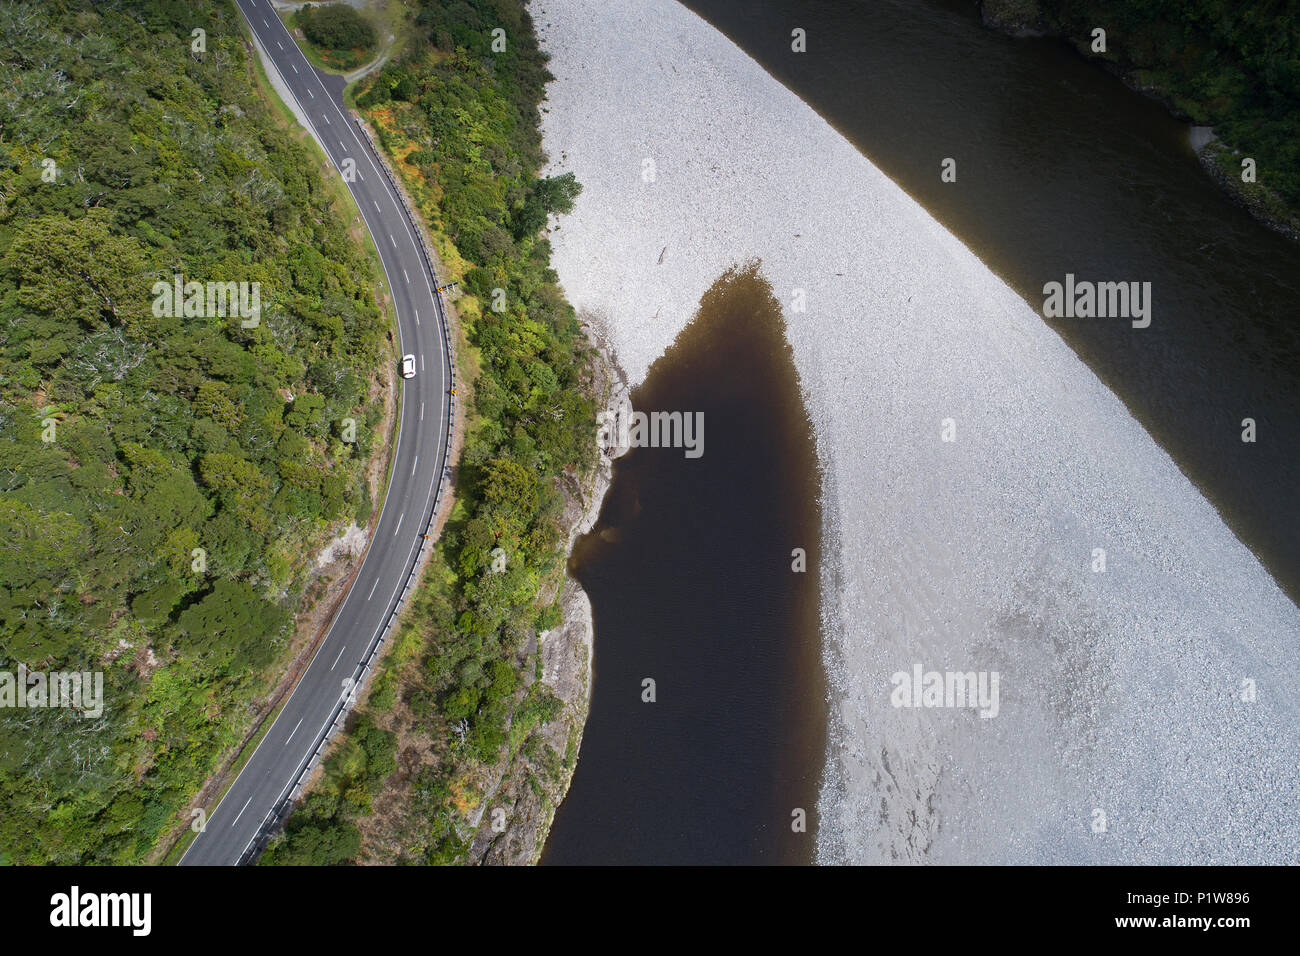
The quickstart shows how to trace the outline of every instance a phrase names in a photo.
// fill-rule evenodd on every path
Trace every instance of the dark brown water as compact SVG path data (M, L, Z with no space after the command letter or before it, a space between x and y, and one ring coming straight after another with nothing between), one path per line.
M542 862L555 864L811 862L815 829L815 806L825 745L825 702L818 621L819 475L811 429L804 413L779 304L753 268L723 276L703 299L699 313L632 396L636 410L704 412L703 455L689 460L681 448L634 448L615 464L614 480L595 528L576 545L569 567L592 601L595 631L593 700L572 788L557 814ZM807 812L807 832L794 833L791 824L796 807ZM807 551L807 572L791 571L795 547ZM655 680L655 703L643 702L643 679Z
M1300 596L1300 512L1295 468L1300 426L1300 246L1266 229L1233 204L1201 169L1187 142L1187 127L1058 40L1009 38L982 27L973 2L925 0L685 0L819 113L962 240L1041 314L1043 283L1063 280L1067 272L1094 281L1150 281L1154 316L1146 330L1116 320L1054 320L1051 324L1131 410L1215 505L1241 540L1256 553L1293 600ZM799 26L807 33L807 53L791 52L791 30ZM950 156L957 162L957 182L940 181L941 162ZM1257 421L1258 442L1241 442L1242 418Z
M1300 594L1300 512L1294 467L1300 427L1300 246L1265 229L1232 203L1197 165L1184 125L1058 40L1009 38L983 28L974 4L958 0L685 0L823 116L972 249L1041 314L1043 284L1071 273L1084 280L1152 282L1152 326L1138 331L1122 321L1056 320L1051 324L1161 443L1294 599ZM640 449L620 462L599 526L576 550L571 568L591 595L597 629L593 705L571 794L558 812L544 863L805 861L810 859L825 706L816 641L816 483L812 447L770 297L755 280L715 288L696 323L654 368L635 403L645 409L707 409L706 455L694 463L669 450ZM789 552L796 543L809 548L809 575L790 575ZM790 834L790 809L809 809L809 835ZM957 159L957 183L942 183L939 168L946 157ZM790 30L807 30L808 53L791 53ZM641 703L641 680L656 678L658 703ZM1241 443L1241 419L1258 422L1258 443Z

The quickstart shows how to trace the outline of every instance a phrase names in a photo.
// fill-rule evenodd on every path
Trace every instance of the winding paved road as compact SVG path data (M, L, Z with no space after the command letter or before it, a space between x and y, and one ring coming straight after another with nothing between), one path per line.
M446 347L446 324L436 282L405 208L362 132L342 104L340 79L318 74L302 54L268 0L237 0L238 5L335 167L344 171L346 159L355 162L356 176L348 185L378 249L397 314L401 352L416 355L417 376L402 382L400 425L387 495L368 553L334 622L285 705L251 757L182 858L181 865L231 865L253 861L291 805L297 783L343 709L350 690L358 682L398 608L431 521L439 481L444 472L451 411L448 393L453 380Z

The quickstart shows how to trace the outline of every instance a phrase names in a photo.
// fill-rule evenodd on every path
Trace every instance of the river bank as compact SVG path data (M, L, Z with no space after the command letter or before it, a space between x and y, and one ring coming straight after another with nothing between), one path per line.
M695 316L632 394L633 404L652 422L676 415L692 423L689 442L674 443L672 426L648 444L636 439L636 414L622 410L627 433L611 425L610 436L636 444L614 468L613 482L597 523L574 547L568 572L590 595L598 676L572 787L557 815L542 861L545 865L809 863L813 860L817 796L826 742L819 617L819 473L814 443L785 331L780 304L752 261L729 270L708 289Z
M463 404L464 446L448 476L456 494L421 583L367 694L321 767L319 776L263 859L274 864L528 862L545 833L548 810L563 794L585 705L587 633L581 596L563 589L566 539L595 493L585 482L599 470L593 430L601 391L616 375L593 348L574 311L553 282L544 231L550 214L563 214L581 186L570 179L543 183L537 114L543 58L521 4L513 10L511 39L504 57L489 33L457 34L456 44L473 47L474 56L453 55L450 31L468 14L435 9L413 26L416 41L355 89L355 102L427 232L436 270L457 316L455 395ZM491 118L483 123L436 125L462 111ZM465 0L485 16L502 12L491 0Z
M594 3L548 0L533 5L554 76L542 129L554 172L573 171L586 189L553 238L555 267L571 302L609 317L610 336L635 386L690 319L706 289L731 263L756 257L781 302L823 469L822 621L831 728L817 837L820 862L1281 862L1298 838L1290 809L1300 792L1296 743L1288 731L1300 711L1293 693L1241 700L1242 676L1266 673L1283 688L1298 675L1289 644L1300 616L1257 560L1119 399L1015 291L810 108L702 19L673 3ZM909 708L893 703L891 676L916 667L1000 674L1001 706L989 720L969 710ZM645 57L642 44L612 44L591 56L591 35L673 38Z
M1059 22L1050 17L1039 0L980 0L981 18L986 26L1013 36L1054 36L1069 42L1082 56L1101 65L1132 89L1160 102L1173 116L1192 124L1205 122L1205 115L1195 116L1187 111L1197 105L1173 94L1165 85L1140 78L1142 71L1132 64L1125 64L1091 51L1092 35L1080 35L1069 31ZM1202 167L1231 197L1261 223L1295 241L1300 241L1300 213L1275 190L1268 187L1263 177L1243 181L1242 166L1243 150L1240 143L1228 143L1212 135L1192 143Z
M543 684L564 704L559 716L538 729L538 748L532 753L516 752L499 771L494 784L485 789L465 860L475 864L533 864L540 858L556 811L570 788L590 706L594 635L591 602L579 582L565 573L537 598L542 605L558 602L561 617L557 626L535 634L525 647L525 655L536 658L537 668L531 678ZM611 484L614 461L628 452L627 446L616 446L601 454L595 468L585 481L571 474L564 477L564 506L560 521L567 530L564 549L566 561L572 554L575 541L593 528ZM610 414L630 406L626 378L595 330L586 326L593 346L590 383L603 414ZM558 774L537 774L535 764L541 747L563 756ZM509 821L509 826L493 825L492 812L502 810L497 821Z

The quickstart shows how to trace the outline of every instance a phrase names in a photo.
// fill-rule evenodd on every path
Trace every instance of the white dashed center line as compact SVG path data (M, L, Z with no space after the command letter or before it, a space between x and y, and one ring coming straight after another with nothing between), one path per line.
M232 824L232 828L237 824L239 819L244 811L251 802L251 795L244 805Z

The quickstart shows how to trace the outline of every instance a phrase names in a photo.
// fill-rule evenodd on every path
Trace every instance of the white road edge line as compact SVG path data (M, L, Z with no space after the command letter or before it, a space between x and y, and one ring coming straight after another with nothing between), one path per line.
M286 786L284 787L273 805L273 809L280 802L293 786L299 773L310 759L311 755L310 749L304 756L296 768L294 776ZM424 503L425 505L429 504L430 500L434 498L434 490L437 483L437 475L432 473L431 479ZM258 829L248 841L240 855L241 859L256 840L261 829L260 824ZM369 151L362 145L362 151L371 167L377 171L379 171L374 159L371 155ZM416 241L411 225L403 215L402 219L403 225L413 242ZM426 287L429 292L431 299L434 299L435 305L437 305L437 301L432 289L432 285L429 282L429 275L425 274ZM406 560L410 560L420 542L418 538L412 542ZM371 639L372 644L375 638L386 625L388 621L382 621L376 629ZM334 626L337 622L337 616L331 624L329 632L327 632L326 638L321 647L323 648L324 644L328 642L330 634ZM307 669L308 671L319 655L319 647L317 651L313 656L312 659L308 664ZM339 106L327 97L331 106L343 116L341 109ZM286 702L286 707L291 702L297 691L301 686L301 682L290 695L290 700ZM249 763L256 757L256 753L262 742L266 742L264 738L255 749L254 753L249 759ZM360 146L360 135L354 128L352 134ZM393 595L389 597L395 597L402 586L400 581L394 590ZM401 336L401 323L399 321L398 324L399 347ZM192 844L182 856L183 857L188 854L189 849L193 849L194 843L190 843ZM309 86L308 89L309 96L314 98L314 94ZM369 552L361 565L363 569L367 559L369 558ZM283 23L280 23L281 28L287 33L287 28L284 27ZM392 480L390 474L390 480L389 484L391 488ZM445 345L445 332L443 338ZM242 13L242 4L239 4L241 8ZM381 266L383 265L381 256ZM389 285L391 289L391 279ZM369 227L368 221L366 226ZM319 82L318 77L316 82ZM363 219L365 218L363 212ZM373 229L370 231L373 233Z

